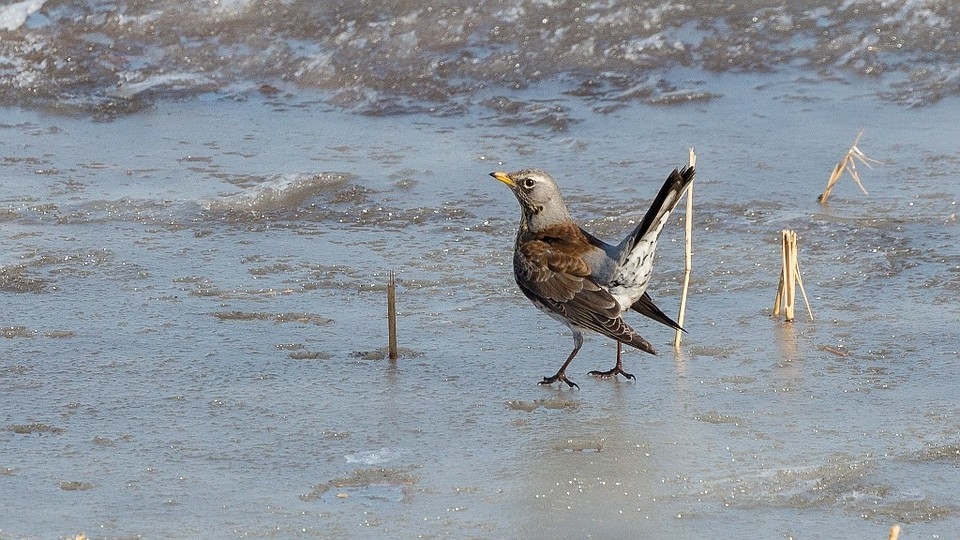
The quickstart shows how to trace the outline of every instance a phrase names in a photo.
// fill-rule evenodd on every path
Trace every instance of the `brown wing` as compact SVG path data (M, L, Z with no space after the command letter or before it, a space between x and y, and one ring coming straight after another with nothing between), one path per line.
M518 285L528 298L545 306L578 327L588 329L622 342L652 353L653 347L620 318L621 311L616 299L590 277L591 272L582 255L589 249L596 249L572 231L578 227L572 224L573 229L549 230L536 237L520 243L515 254L514 264Z

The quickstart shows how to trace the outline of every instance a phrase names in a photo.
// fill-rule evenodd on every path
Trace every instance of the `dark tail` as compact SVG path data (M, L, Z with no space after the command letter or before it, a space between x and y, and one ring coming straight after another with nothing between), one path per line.
M645 292L640 299L635 302L630 308L649 318L676 330L686 332L680 325L664 313L655 304L652 298Z
M622 255L631 252L639 240L645 236L655 224L660 222L664 215L672 212L686 188L695 178L695 167L688 166L679 170L675 169L671 172L651 205L644 218L631 234L624 241L620 246Z

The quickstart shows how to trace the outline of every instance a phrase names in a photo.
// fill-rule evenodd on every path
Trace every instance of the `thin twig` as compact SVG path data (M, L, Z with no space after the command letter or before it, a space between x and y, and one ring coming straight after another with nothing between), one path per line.
M387 289L387 305L388 327L388 354L390 360L396 360L398 356L396 316L396 306L395 293L396 289L395 278L395 273L391 270L389 274Z
M798 284L807 309L809 318L811 322L814 321L814 317L812 311L807 295L806 295L798 265L798 259L796 259L797 264L796 271L796 279Z
M692 231L693 209L693 182L687 187L686 198L685 221L685 266L682 293L678 317L678 325L683 327L685 318L686 305L692 268ZM693 148L689 149L689 166L696 167L696 155ZM682 330L677 330L675 336L674 347L679 348L681 341Z

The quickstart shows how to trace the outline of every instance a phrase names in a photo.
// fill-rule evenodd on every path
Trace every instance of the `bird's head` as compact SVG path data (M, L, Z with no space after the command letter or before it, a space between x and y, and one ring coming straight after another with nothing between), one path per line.
M550 226L571 220L557 184L549 174L544 171L536 169L525 169L511 173L501 172L490 173L491 176L507 185L515 195L522 209L522 221L531 231L536 232Z

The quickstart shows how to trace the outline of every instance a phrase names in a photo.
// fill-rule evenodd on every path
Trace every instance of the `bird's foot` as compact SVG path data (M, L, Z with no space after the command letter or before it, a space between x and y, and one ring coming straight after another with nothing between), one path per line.
M538 383L540 385L548 385L557 382L563 382L567 384L570 388L575 388L579 391L579 387L575 382L570 381L566 376L563 370L554 375L550 377L544 377L543 380Z
M635 376L629 373L624 371L620 365L618 365L613 368L609 370L605 371L596 371L598 370L591 371L587 374L600 378L607 378L616 377L619 373L619 375L623 375L626 379L636 380Z

